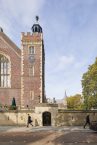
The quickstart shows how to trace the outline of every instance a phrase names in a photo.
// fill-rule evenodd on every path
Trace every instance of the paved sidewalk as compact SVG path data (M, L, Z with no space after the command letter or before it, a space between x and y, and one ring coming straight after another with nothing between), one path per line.
M65 131L69 131L73 132L71 131L76 132L78 131L83 132L96 132L94 131L89 129L88 126L85 130L82 126L73 126L75 127L70 126L56 127L48 126L50 127L34 127L30 126L28 129L26 126L0 126L0 132L29 132L44 131L59 131L60 132Z
M76 145L74 144L79 145L97 145L97 133L96 133L88 128L88 126L85 130L83 127L79 126L73 127L69 126L59 127L34 127L30 126L28 129L26 126L0 126L0 145Z

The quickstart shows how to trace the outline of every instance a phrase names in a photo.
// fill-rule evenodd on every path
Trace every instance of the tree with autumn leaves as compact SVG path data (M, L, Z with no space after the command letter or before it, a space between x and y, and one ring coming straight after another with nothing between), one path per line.
M79 94L77 94L73 96L68 97L67 100L67 109L74 110L86 110L93 109L97 109L97 57L95 61L92 65L89 65L87 72L83 74L82 79L82 96Z
M84 109L88 110L86 109L93 109L91 108L96 109L97 107L97 57L95 61L92 65L91 64L88 68L88 71L87 72L83 74L82 81L82 92L84 99Z
M67 109L72 110L81 110L82 108L82 98L80 94L75 94L77 95L67 97Z

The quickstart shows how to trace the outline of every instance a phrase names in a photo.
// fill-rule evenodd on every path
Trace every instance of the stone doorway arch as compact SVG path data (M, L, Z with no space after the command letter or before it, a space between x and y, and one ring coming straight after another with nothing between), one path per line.
M43 122L43 126L51 126L51 113L46 111L47 112L43 112L42 117Z

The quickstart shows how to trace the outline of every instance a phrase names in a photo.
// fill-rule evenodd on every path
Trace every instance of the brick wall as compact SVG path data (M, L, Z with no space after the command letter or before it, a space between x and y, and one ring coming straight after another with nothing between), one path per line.
M12 101L12 99L14 96L16 100L16 104L19 105L20 105L20 96L21 90L20 92L21 86L21 52L19 48L2 32L0 32L0 54L4 55L5 56L9 59L11 67L11 87L9 88L0 88L0 103L6 105L4 104L10 105Z

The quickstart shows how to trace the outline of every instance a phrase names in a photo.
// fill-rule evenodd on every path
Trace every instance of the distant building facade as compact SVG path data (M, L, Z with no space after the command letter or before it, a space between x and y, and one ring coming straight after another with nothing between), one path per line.
M41 26L38 23L38 17L35 24L32 27L32 33L28 32L25 35L24 31L21 35L21 47L20 49L10 40L8 36L4 33L2 28L0 28L0 104L7 105L11 105L12 99L14 97L16 101L16 105L22 108L30 107L31 108L35 107L37 104L45 102L46 98L45 97L45 56L44 47L43 34Z

